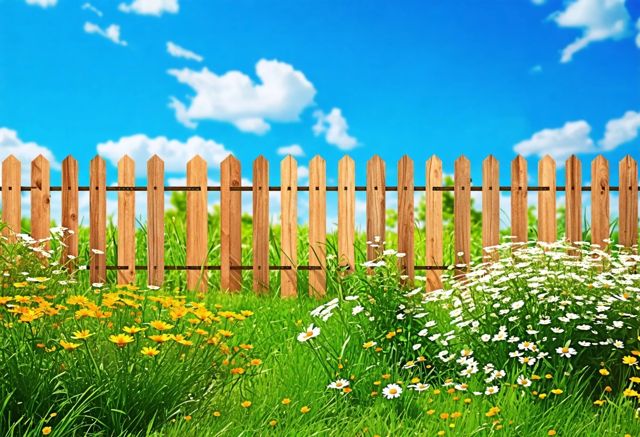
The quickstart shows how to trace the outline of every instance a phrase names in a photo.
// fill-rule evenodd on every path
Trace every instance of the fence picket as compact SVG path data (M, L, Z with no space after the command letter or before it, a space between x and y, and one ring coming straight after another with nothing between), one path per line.
M493 155L489 155L483 162L482 169L482 243L483 247L492 247L499 244L500 210L499 171L499 162ZM483 253L483 260L496 260L498 256L498 251Z
M541 187L548 187L548 191L538 191L538 240L551 243L557 240L556 200L556 164L551 156L547 155L540 160L538 170L538 185Z
M269 163L263 156L259 156L253 163L253 258L253 290L258 293L269 291L269 183Z
M565 178L566 178L565 186L566 202L566 216L565 220L566 224L566 234L565 238L572 243L582 240L582 192L581 188L582 182L582 170L580 160L573 154L566 162Z
M378 155L374 155L367 163L366 198L366 218L367 240L373 244L367 244L367 260L374 260L381 252L385 238L386 212L386 189L385 162ZM372 274L372 268L368 271Z
M15 233L21 233L21 163L13 155L9 155L2 163L2 220L7 226L4 230L3 234L8 237L8 241L12 242L16 241Z
M464 155L455 160L454 173L454 239L456 271L457 275L465 273L468 269L470 263L471 247L471 221L470 214L471 198L470 183L471 185L470 172L470 162Z
M518 242L526 242L528 239L528 201L527 162L522 156L518 156L512 161L511 170L511 235L515 238L511 241Z
M147 162L147 202L148 266L147 270L148 278L149 285L161 286L164 279L164 202L164 161L154 154Z
M61 262L70 269L74 269L76 264L75 258L78 256L78 231L79 209L78 186L78 161L71 156L67 156L62 163L62 188L61 197L62 211L61 224L66 229L63 239L62 257Z
M602 155L598 155L592 162L591 201L591 242L598 245L603 249L607 244L604 240L609 238L609 218L610 210L609 187L609 163Z
M338 162L338 258L341 266L347 267L348 271L353 272L355 265L355 165L354 161L350 156L345 156Z
M200 187L200 191L187 191L186 196L186 261L187 265L204 267L207 263L208 245L208 196L207 187L208 183L207 172L207 162L197 154L187 164L187 186ZM187 270L187 288L203 293L207 291L208 285L208 271L203 268L199 270Z
M322 270L309 270L309 294L320 298L326 294L326 186L326 163L324 159L319 156L315 156L310 162L309 171L309 266L320 266Z
M104 283L106 279L106 258L105 254L106 248L106 167L104 159L99 156L95 156L90 163L90 215L89 219L90 229L90 279L92 283Z
M297 183L297 161L290 155L281 160L281 266L290 266L290 269L286 269L281 270L281 297L295 297L297 294Z
M41 246L47 251L50 247L49 241L50 233L50 163L44 156L38 155L31 163L31 234L34 239L38 240L47 239Z
M221 227L221 289L228 291L240 291L242 276L240 270L232 270L230 267L241 266L241 191L231 191L231 187L241 187L241 169L240 162L231 154L221 164L221 187L220 191L221 209L220 223Z
M627 155L619 162L619 243L624 246L631 247L638 243L638 166L636 161L631 156Z
M408 275L409 281L413 281L414 277L415 252L414 247L414 164L412 159L405 155L398 162L398 235L398 252L406 254L404 257L398 258L399 266L404 275Z
M434 187L440 187L442 184L442 164L440 159L434 155L426 162L426 214L425 218L426 246L426 266L441 266L443 263L443 207L442 192L434 190ZM441 270L427 270L426 276L427 280L427 288L431 291L442 288L441 274Z
M119 266L126 266L126 269L118 270L117 275L117 280L118 284L127 284L135 282L135 251L136 247L135 234L135 191L118 191L118 240L117 257ZM135 186L135 163L131 157L125 154L118 162L118 186Z

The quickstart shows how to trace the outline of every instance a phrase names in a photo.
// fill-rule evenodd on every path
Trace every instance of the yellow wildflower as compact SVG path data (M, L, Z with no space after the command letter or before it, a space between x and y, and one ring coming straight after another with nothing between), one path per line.
M141 351L142 354L149 357L154 357L160 353L158 349L154 347L143 347Z
M134 341L134 339L132 336L125 334L119 334L115 335L110 335L108 340L115 344L119 347L123 347L130 343Z

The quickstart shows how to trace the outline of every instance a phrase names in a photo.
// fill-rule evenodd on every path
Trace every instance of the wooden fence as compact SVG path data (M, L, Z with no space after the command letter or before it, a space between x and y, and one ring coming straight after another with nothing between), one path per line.
M221 163L220 186L207 186L207 163L196 155L186 166L187 186L165 186L164 162L156 155L147 161L147 186L134 186L135 162L126 155L118 162L118 186L106 186L106 162L98 155L90 162L90 186L78 186L78 163L71 155L62 162L62 186L50 186L50 165L42 155L31 162L31 186L21 186L21 164L15 157L9 156L2 163L2 219L8 225L6 236L15 238L12 231L19 232L21 217L21 191L31 191L31 232L34 239L49 237L51 192L60 191L62 195L62 226L75 232L66 238L63 258L78 255L78 192L90 191L90 278L92 282L105 282L107 269L117 269L118 284L134 281L136 269L146 269L149 284L162 285L165 270L187 270L187 287L204 291L208 288L207 272L211 270L221 270L221 289L233 291L241 290L241 270L253 270L253 289L258 293L268 291L270 270L281 271L281 295L286 297L297 295L297 270L309 270L309 294L324 295L326 288L326 192L335 191L338 197L338 260L348 271L355 268L355 238L356 192L366 192L366 233L369 240L385 236L386 192L398 192L398 251L407 254L398 262L411 279L416 269L426 271L428 288L440 288L443 265L443 239L442 192L454 191L454 241L457 264L469 264L471 248L471 191L482 191L482 246L487 247L499 244L500 191L511 192L511 232L517 242L526 242L528 233L528 198L530 191L538 194L538 239L549 243L557 239L556 194L564 191L566 198L566 240L582 240L582 192L591 192L591 237L593 243L604 245L610 231L610 191L619 191L619 243L630 248L638 242L638 169L636 161L628 155L619 164L619 186L610 186L608 161L600 155L591 162L591 186L582 186L582 163L574 155L567 160L565 186L556 186L556 162L548 155L538 162L538 186L528 186L527 161L519 155L511 163L511 186L499 186L499 162L491 155L482 162L482 186L471 186L470 161L463 156L454 161L454 187L443 186L442 161L434 155L426 163L426 186L415 186L414 161L405 155L398 163L397 186L386 186L385 162L376 155L367 162L365 186L355 186L355 161L346 155L338 163L338 186L326 186L326 161L317 155L310 161L308 186L298 186L297 161L289 155L280 162L280 186L270 186L268 160L259 156L253 163L252 186L241 186L241 163L231 155ZM186 266L164 266L164 191L186 191ZM207 192L221 192L221 265L206 265L208 247ZM135 193L139 191L147 191L148 265L135 266ZM109 190L118 192L118 227L117 266L106 266L106 194ZM279 190L281 198L281 263L269 266L269 194ZM414 192L426 192L426 265L415 265L414 242ZM251 192L253 197L253 231L252 266L241 265L241 192ZM309 253L306 265L297 259L297 192L309 192ZM366 254L370 260L378 254L370 246Z

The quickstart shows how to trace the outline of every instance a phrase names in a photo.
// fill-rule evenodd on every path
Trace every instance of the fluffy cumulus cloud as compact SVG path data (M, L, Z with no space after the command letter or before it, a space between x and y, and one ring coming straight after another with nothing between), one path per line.
M606 125L604 137L599 143L604 150L612 150L623 144L627 143L638 137L638 133L640 129L640 112L632 111L628 111L620 118L610 120Z
M121 39L120 32L120 28L117 24L112 24L105 28L104 29L97 25L93 23L89 22L85 22L84 26L84 30L86 33L99 35L109 40L118 45L126 46L127 42Z
M26 0L27 5L38 6L44 8L52 7L56 5L57 4L57 0Z
M200 155L208 164L209 168L217 168L220 164L231 152L221 144L214 141L197 136L192 136L184 142L179 140L169 139L163 136L150 138L142 133L130 136L122 137L116 141L108 141L97 145L97 152L116 166L118 161L125 155L129 155L136 163L136 173L141 176L146 175L146 161L155 154L164 160L166 173L184 173L187 162L195 156Z
M203 57L200 55L194 52L184 48L168 40L166 47L168 53L173 57L182 58L199 62L203 61Z
M630 16L625 5L625 0L574 0L567 4L565 10L554 13L550 18L560 27L582 29L582 35L563 49L561 59L563 63L570 62L575 54L593 42L601 41L609 39L617 40L629 35Z
M572 154L585 153L594 153L596 149L593 141L590 137L591 127L586 121L580 120L565 123L563 127L552 129L545 129L536 133L530 138L519 143L514 146L514 151L519 154L526 156L536 155L540 157L549 154L557 160L563 162Z
M160 16L165 13L177 14L179 10L179 4L178 0L135 0L130 3L119 3L119 10L126 13L133 13L143 15Z
M316 136L324 134L326 142L336 146L341 150L350 150L354 148L358 145L357 139L348 133L348 124L342 113L340 108L334 108L327 114L320 110L313 112L316 119L316 123L313 127L313 131Z
M291 144L293 145L279 147L277 150L277 154L282 156L291 155L295 157L301 157L305 155L304 151L300 145L296 144Z
M180 82L192 88L195 94L188 105L173 97L169 106L174 109L178 120L187 127L196 127L196 120L213 120L231 123L241 131L262 134L270 129L270 122L296 122L303 110L312 104L316 93L314 86L307 79L304 74L285 62L261 59L256 66L256 74L260 82L256 83L247 75L239 71L231 71L219 75L205 68L200 71L195 71L187 68L181 69L172 69L167 72Z
M82 10L86 10L92 12L98 16L101 17L103 16L103 12L102 11L98 9L90 3L86 2L88 3L84 3L81 7Z
M23 183L28 183L30 176L30 162L39 155L44 156L50 163L51 170L60 170L61 165L57 160L51 150L34 142L23 141L18 135L17 131L4 127L0 127L0 161L2 161L10 155L12 155L21 162L21 175Z

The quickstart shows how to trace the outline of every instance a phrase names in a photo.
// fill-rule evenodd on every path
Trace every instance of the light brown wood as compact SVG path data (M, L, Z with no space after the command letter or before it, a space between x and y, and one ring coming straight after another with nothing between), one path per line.
M638 166L636 160L628 155L619 162L619 243L624 246L630 248L638 243Z
M591 189L591 243L599 245L602 249L609 244L603 240L609 239L610 198L609 193L609 163L602 155L598 155L592 162Z
M21 164L13 155L9 155L2 163L2 220L7 226L4 230L3 234L7 237L9 242L16 242L15 234L21 232Z
M50 213L50 163L44 156L38 155L31 163L31 236L36 240L45 240L42 246L46 251L50 248L50 224L51 220Z
M148 282L150 285L161 286L164 279L164 240L165 236L164 223L164 161L154 154L147 162L147 234L148 256Z
M105 254L106 248L106 168L105 161L99 156L95 156L90 163L90 204L89 208L90 242L90 279L92 283L104 283L106 279L106 258Z
M65 265L70 269L74 269L76 265L76 259L78 255L78 236L79 214L78 179L78 161L71 156L67 156L62 163L62 189L61 196L62 212L61 222L62 226L65 230L63 236L63 243L61 263Z
M207 264L208 244L208 191L207 162L197 154L187 164L187 186L199 187L201 191L187 191L186 196L186 264L193 266L202 266L201 270L187 270L187 288L202 293L206 292L208 287L208 271L204 268Z
M348 272L353 272L355 267L355 164L353 159L349 156L345 156L338 162L338 254L340 265L348 268Z
M309 294L318 298L326 295L326 163L324 159L319 156L315 156L310 162L309 167L309 266L321 266L322 270L309 270Z
M521 155L512 160L511 169L511 232L514 242L528 242L528 201L527 162Z
M367 260L372 260L379 256L383 248L385 237L386 213L386 187L385 162L378 155L374 155L367 163L366 198L366 212L367 248ZM368 271L372 274L372 268Z
M241 266L241 213L241 191L231 191L231 187L241 187L241 164L233 155L229 155L221 164L221 189L220 193L221 205L221 289L227 291L240 291L242 284L241 270L232 270L231 266Z
M281 160L281 266L291 266L291 269L281 271L281 297L285 298L297 296L297 187L297 161L290 155Z
M493 155L490 155L483 161L482 170L482 242L483 248L489 248L497 246L500 242L500 203L499 162ZM499 253L495 250L490 250L486 252L483 250L483 260L498 260Z
M269 163L263 156L259 156L253 163L253 290L258 293L263 293L269 291L269 235L270 231L269 220Z
M135 282L135 250L136 246L135 231L135 191L118 191L118 225L117 229L118 237L117 261L119 266L125 266L128 268L117 271L117 280L118 284L129 284ZM135 164L132 158L125 154L118 162L118 186L123 187L128 187L135 186Z
M471 227L470 210L471 204L470 187L471 183L470 174L470 162L465 156L461 156L455 161L454 170L454 239L456 270L456 275L464 274L468 271L470 263L471 245Z
M549 187L548 191L538 191L538 240L544 242L551 243L557 241L556 199L556 164L552 156L546 155L539 161L538 172L538 185L541 187Z
M442 192L433 190L433 188L442 186L442 164L440 159L436 156L432 156L426 163L426 221L425 225L426 229L426 266L441 266L443 263L443 216ZM427 288L431 291L442 288L441 274L442 270L427 270L426 276L427 280Z
M582 193L581 189L582 183L582 170L580 160L573 154L566 162L565 176L566 180L565 184L566 206L566 239L570 242L574 243L582 240Z
M414 278L415 253L414 240L415 233L414 224L414 163L412 159L405 155L398 161L398 252L406 254L398 260L400 269L403 274L408 276L408 282L412 282Z

